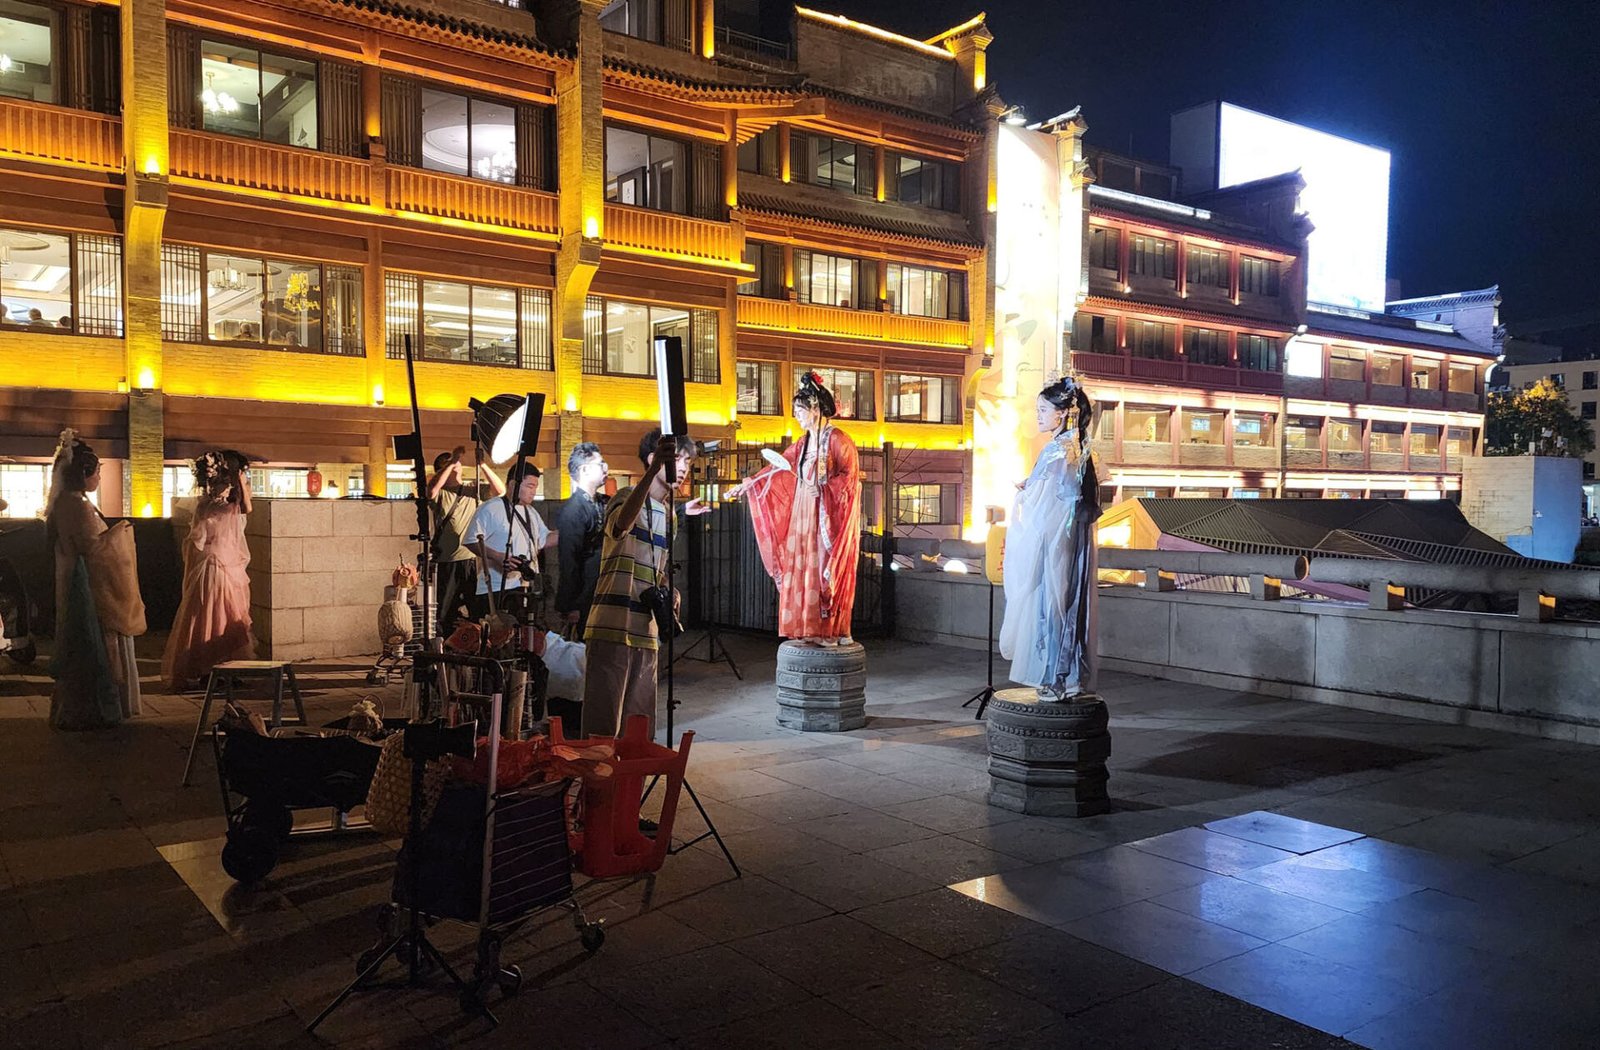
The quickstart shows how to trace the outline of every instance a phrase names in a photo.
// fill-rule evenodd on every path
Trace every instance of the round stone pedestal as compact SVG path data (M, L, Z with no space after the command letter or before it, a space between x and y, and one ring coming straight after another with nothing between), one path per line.
M779 646L776 676L778 710L777 721L782 727L805 731L830 732L858 729L865 725L865 649L858 642L831 647L786 640Z
M1096 694L1082 694L1064 701L1041 701L1033 688L1015 688L997 691L987 708L987 737L991 783L987 799L991 805L1026 814L1053 816L1090 816L1110 811L1105 762L1111 753L1107 707Z

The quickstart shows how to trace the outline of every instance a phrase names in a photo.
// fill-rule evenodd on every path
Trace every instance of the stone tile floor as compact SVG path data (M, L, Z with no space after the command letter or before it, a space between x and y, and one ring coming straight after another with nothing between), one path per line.
M394 846L368 833L297 841L261 887L238 887L219 868L221 820L208 751L189 789L176 786L199 698L146 693L146 715L106 734L60 734L47 729L48 680L0 660L0 1021L7 1045L26 1047L262 1046L835 1047L1423 1048L1596 1046L1600 1009L1593 987L1600 946L1600 755L1580 746L1118 675L1101 683L1112 713L1114 812L1082 820L1027 818L986 806L982 730L959 705L983 677L973 652L896 643L870 646L869 727L849 734L796 734L773 724L771 641L730 638L746 680L719 664L679 663L680 727L695 729L690 778L746 873L738 881L709 840L669 860L657 877L582 884L579 899L611 928L604 948L586 956L563 915L527 924L506 951L527 977L521 995L497 1005L500 1029L460 1017L453 996L402 989L395 977L356 997L311 1039L302 1027L350 977L388 892ZM314 718L334 718L369 691L397 706L400 688L368 689L360 660L304 668ZM465 958L471 931L444 923L437 939ZM678 831L695 835L700 819L684 807ZM149 638L146 667L153 675L161 638Z

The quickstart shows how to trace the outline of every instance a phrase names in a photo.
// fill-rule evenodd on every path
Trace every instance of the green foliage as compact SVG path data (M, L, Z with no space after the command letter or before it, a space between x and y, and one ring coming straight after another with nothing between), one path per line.
M1542 456L1581 458L1595 449L1595 438L1590 424L1577 416L1564 390L1547 378L1524 390L1492 392L1488 395L1484 452L1487 456L1516 456L1532 454Z

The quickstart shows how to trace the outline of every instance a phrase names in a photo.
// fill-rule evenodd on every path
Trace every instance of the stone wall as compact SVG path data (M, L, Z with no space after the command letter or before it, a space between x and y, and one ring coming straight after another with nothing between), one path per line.
M262 658L290 660L376 654L380 647L377 632L377 611L398 561L416 562L417 543L409 537L416 529L415 506L408 501L342 500L256 500L246 528L251 557L252 614Z
M1462 511L1472 525L1527 557L1570 562L1579 538L1582 503L1581 460L1566 458L1518 456L1470 457L1463 460Z

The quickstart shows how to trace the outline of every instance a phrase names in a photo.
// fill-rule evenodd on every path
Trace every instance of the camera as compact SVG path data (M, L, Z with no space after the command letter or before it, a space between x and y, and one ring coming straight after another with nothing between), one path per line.
M666 586L657 585L645 589L640 596L640 601L655 619L659 635L664 638L675 638L683 634L684 630L678 618L674 600L674 592Z
M518 555L513 555L506 559L506 575L515 574L525 581L534 581L540 576L537 566L532 563L531 559Z

